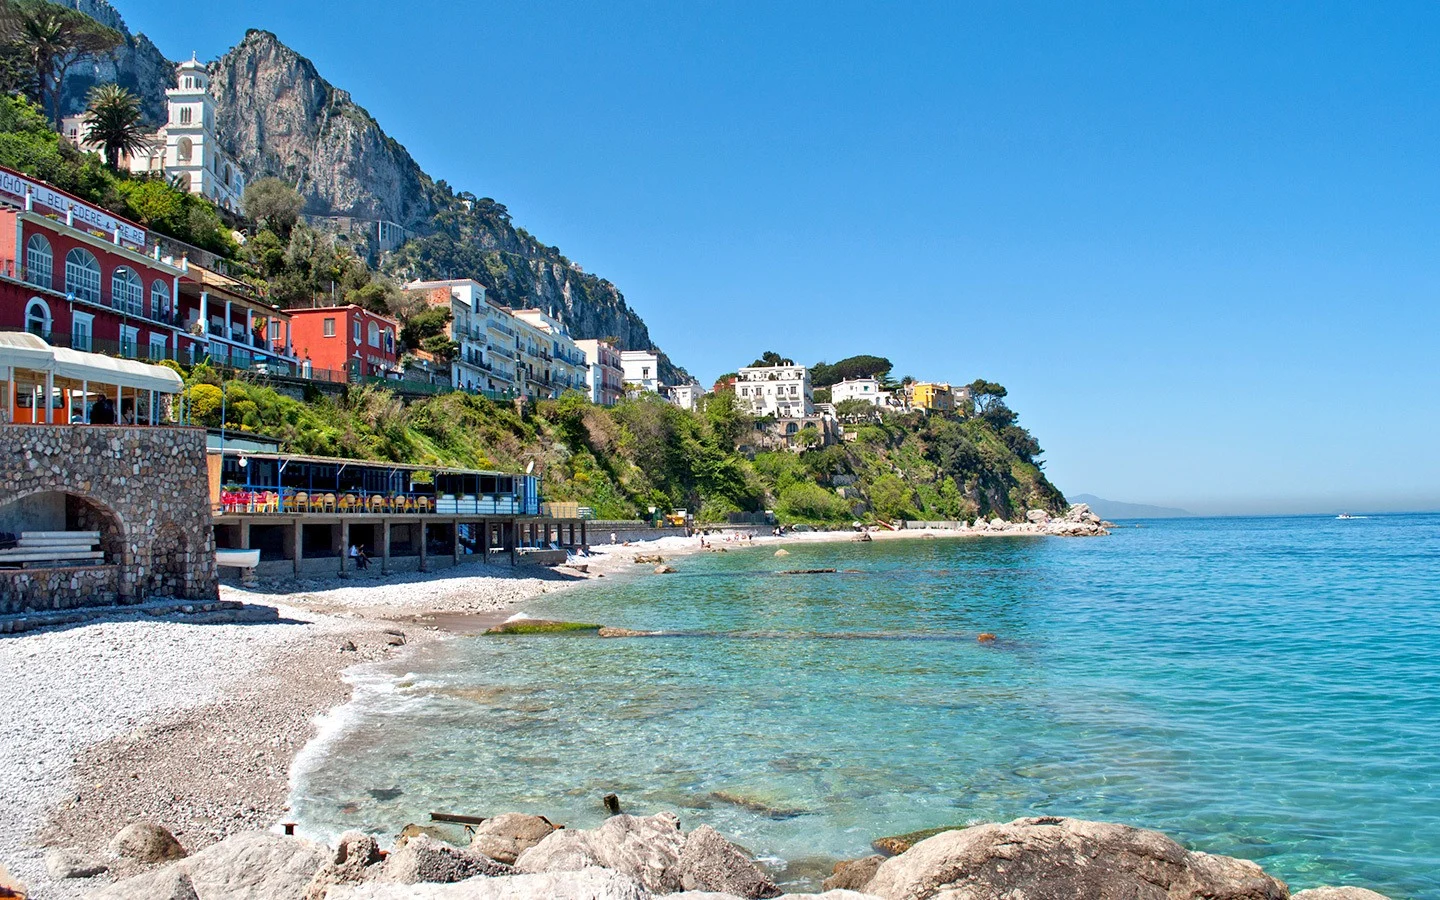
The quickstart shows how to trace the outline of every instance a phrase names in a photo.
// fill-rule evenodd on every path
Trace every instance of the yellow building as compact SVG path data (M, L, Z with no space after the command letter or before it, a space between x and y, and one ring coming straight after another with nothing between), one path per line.
M912 408L943 412L953 412L955 408L955 396L949 383L918 382L911 385L911 394L910 401Z

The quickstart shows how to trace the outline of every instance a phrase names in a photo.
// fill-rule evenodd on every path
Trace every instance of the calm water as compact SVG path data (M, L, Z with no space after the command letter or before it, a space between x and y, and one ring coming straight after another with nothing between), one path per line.
M530 809L581 827L600 821L599 796L615 790L630 812L676 810L687 828L709 822L760 855L790 860L861 855L876 836L936 826L1050 813L1119 821L1160 829L1193 848L1254 859L1296 887L1352 882L1403 897L1440 897L1440 515L1341 520L1310 518L1156 521L1100 539L1003 539L796 546L781 560L758 548L682 559L674 576L609 580L526 607L532 614L686 633L662 638L527 637L458 639L412 663L413 673L367 673L343 723L304 759L294 800L302 823L320 833L359 827L387 834L438 809L483 814ZM780 576L777 570L822 567L859 570L832 576ZM975 641L987 630L1000 636L993 646Z

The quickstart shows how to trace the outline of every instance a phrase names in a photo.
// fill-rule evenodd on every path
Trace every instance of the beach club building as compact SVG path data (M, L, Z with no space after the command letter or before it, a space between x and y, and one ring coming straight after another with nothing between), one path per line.
M328 377L330 381L364 377L388 377L399 372L398 339L400 327L398 321L356 305L287 310L295 354L300 360L301 374L307 377Z
M183 265L146 251L149 236L144 228L15 171L0 167L0 330L27 331L54 345L136 359L161 360L188 353L199 340L185 333L177 308Z

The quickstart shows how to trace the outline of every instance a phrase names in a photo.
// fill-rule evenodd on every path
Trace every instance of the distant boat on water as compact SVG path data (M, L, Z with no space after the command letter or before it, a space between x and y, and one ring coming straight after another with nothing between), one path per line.
M1336 516L1336 519L1342 520L1357 519L1365 519L1369 516L1357 516L1346 513L1342 513Z

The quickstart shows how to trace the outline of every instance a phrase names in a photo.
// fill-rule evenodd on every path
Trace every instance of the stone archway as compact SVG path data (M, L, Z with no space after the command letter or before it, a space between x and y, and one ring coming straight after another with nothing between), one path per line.
M118 515L106 505L93 498L67 491L33 491L0 505L0 533L18 536L24 532L47 531L97 531L100 538L97 549L104 553L103 559L94 564L122 564L126 562L127 545L125 528Z
M147 583L147 592L150 596L167 597L189 597L195 587L191 584L193 569L194 555L197 551L191 538L176 524L168 522L161 525L155 533Z

